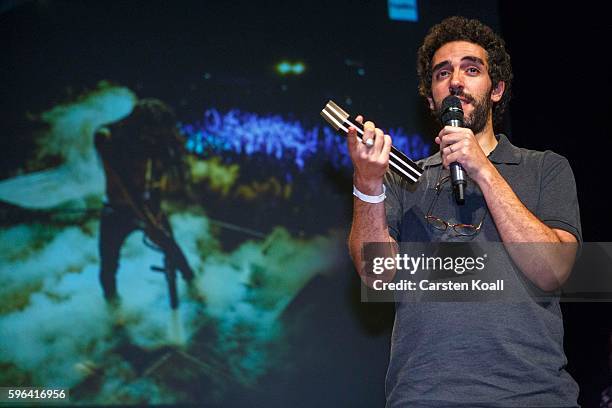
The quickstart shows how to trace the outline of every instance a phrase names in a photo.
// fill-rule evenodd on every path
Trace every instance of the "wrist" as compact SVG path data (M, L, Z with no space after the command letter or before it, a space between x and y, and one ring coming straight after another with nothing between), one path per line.
M367 203L374 204L382 203L386 198L386 189L384 183L382 186L382 193L379 195L369 195L362 193L364 192L359 191L357 187L353 186L353 195L362 201Z
M379 195L383 193L383 179L373 180L365 180L358 176L353 176L353 182L354 186L361 192L368 195Z
M494 181L495 176L499 174L494 166L490 162L487 166L481 169L473 178L482 190L482 189L492 185Z

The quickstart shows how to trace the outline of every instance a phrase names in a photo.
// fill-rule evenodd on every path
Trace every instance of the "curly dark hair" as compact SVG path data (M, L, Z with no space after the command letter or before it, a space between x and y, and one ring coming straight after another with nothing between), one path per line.
M162 101L154 98L145 98L137 101L130 116L133 123L142 126L155 126L169 128L176 126L176 117L172 108Z
M144 98L138 100L129 116L121 120L119 126L125 130L123 134L125 138L125 148L130 149L161 160L166 166L170 166L179 161L184 154L184 142L177 128L177 119L173 109L167 103L155 98Z
M454 16L445 19L440 23L432 27L425 38L417 53L417 71L419 79L419 93L425 97L431 97L432 73L432 60L436 51L446 43L454 41L467 41L483 47L487 54L488 62L488 72L494 88L501 81L505 81L505 90L500 101L493 105L493 117L494 123L500 122L504 111L510 99L511 81L513 77L510 57L505 48L505 44L502 38L495 33L492 29L476 19L469 19L459 16Z

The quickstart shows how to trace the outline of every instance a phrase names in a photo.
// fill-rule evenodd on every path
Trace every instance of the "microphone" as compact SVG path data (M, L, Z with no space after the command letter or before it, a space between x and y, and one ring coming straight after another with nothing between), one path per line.
M464 113L462 109L461 102L457 96L449 95L442 102L442 106L440 120L444 126L464 127ZM450 173L454 195L457 204L462 205L465 203L465 198L464 191L467 183L465 171L458 162L454 162L450 164Z

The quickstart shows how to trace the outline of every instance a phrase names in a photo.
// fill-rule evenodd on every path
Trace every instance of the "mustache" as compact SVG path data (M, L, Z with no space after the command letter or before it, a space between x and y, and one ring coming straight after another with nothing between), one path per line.
M474 97L467 93L462 90L451 90L450 94L465 99L468 103L472 103L475 99Z
M471 103L476 106L478 104L473 102L477 101L476 100L473 96L469 94L462 91L462 90L460 91L451 91L451 95L453 95L462 98L469 103ZM440 119L442 112L442 103L437 104L434 100L434 109L432 113L435 117L441 124Z

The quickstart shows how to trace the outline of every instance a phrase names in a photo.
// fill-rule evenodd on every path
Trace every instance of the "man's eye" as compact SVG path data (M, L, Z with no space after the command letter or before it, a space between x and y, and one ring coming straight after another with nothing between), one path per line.
M469 67L467 70L468 73L471 74L478 74L480 71L475 67Z
M444 78L449 75L449 72L447 71L440 71L436 76L438 79L443 78Z

